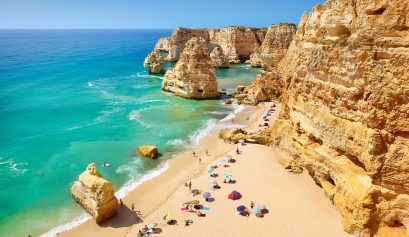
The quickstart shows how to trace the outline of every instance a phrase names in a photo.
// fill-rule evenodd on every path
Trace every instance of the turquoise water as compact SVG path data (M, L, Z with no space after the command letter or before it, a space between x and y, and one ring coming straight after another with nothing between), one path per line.
M89 163L95 162L104 176L112 182L116 191L162 166L165 161L185 147L195 143L204 127L230 114L234 108L223 105L218 100L198 101L182 99L160 91L161 77L148 75L142 66L143 58L154 46L158 39L172 34L167 30L0 30L0 204L0 236L18 236L37 235L59 225L66 223L84 212L70 197L69 188ZM260 71L244 65L235 65L229 69L217 69L219 88L233 88L240 84L249 84ZM140 144L154 144L160 148L161 158L153 161L138 156L134 150ZM106 161L112 165L106 168L99 166Z

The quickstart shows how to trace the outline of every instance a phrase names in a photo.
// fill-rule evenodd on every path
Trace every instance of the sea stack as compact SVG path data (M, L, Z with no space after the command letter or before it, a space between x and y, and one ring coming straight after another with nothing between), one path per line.
M250 62L251 66L256 67L261 67L265 68L270 67L276 67L280 61L284 58L295 34L297 29L296 25L292 24L276 24L269 27L266 35L263 42L259 48L252 54L250 58Z
M283 107L280 118L272 127L263 132L271 137L270 144L274 144L281 150L302 161L304 166L340 212L345 230L358 236L405 236L404 232L409 230L409 73L407 68L409 64L409 4L408 0L383 1L361 0L330 0L323 4L317 5L308 16L306 13L302 16L297 33L285 57L279 66L282 73L283 91Z
M165 68L164 67L164 59L161 54L160 50L155 49L150 53L147 55L144 61L144 66L148 71L149 73L154 74L162 74L166 72Z
M71 194L74 200L80 205L95 219L96 223L100 224L107 220L116 214L118 209L118 200L114 195L114 191L111 183L104 179L98 171L94 163L92 163L87 166L87 168L79 177L79 181L74 182L71 188Z
M214 47L210 54L213 66L216 68L228 68L230 64L227 56L226 56L221 48L222 47L217 46L215 47Z
M178 96L191 99L211 99L219 97L218 89L215 71L209 53L208 46L203 38L195 37L188 41L180 57L180 59L173 68L166 73L162 85L162 90L165 91L171 92Z

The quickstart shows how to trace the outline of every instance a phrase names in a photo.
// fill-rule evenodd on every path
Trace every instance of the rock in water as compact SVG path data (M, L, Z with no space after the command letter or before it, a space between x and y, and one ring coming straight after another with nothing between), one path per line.
M165 51L169 51L170 38L160 38L155 46L155 50L158 49L156 50Z
M146 157L153 158L153 159L157 158L158 154L158 148L155 146L149 145L145 145L137 148L137 152L142 155Z
M273 67L277 66L280 61L284 58L289 47L295 34L297 29L296 25L292 24L277 24L269 27L266 35L260 47L251 55L250 60L250 64L254 67L265 67L263 68Z
M144 66L148 71L149 73L156 74L161 74L165 73L164 63L164 59L161 54L159 50L155 50L148 54L144 61Z
M213 66L216 68L228 68L230 64L228 59L226 55L224 54L222 49L218 46L216 46L212 51L210 54Z
M87 166L86 172L85 170L79 177L79 181L74 182L71 188L71 194L74 200L79 204L95 219L96 223L100 224L107 220L116 214L118 209L118 200L114 195L114 191L111 183L104 179L98 171L94 163L92 163Z
M376 0L330 0L323 4L317 5L308 16L304 14L298 27L297 33L286 55L278 69L282 73L283 89L283 105L280 118L272 127L263 133L268 133L271 139L270 143L276 145L283 151L300 158L305 167L340 212L345 230L358 236L404 236L409 227L409 32L409 0Z
M219 97L219 93L217 89L217 82L215 72L209 53L207 45L204 39L198 37L194 37L188 41L180 57L180 59L173 68L166 73L162 85L162 90L174 93L175 95L191 99L210 99Z

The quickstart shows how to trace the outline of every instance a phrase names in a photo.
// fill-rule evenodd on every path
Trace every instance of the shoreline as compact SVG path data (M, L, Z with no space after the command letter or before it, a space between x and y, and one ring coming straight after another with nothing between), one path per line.
M139 230L145 225L151 223L158 223L162 236L242 236L257 235L262 236L266 233L273 233L277 236L325 236L330 232L335 236L352 236L344 232L339 213L325 196L323 190L316 185L307 172L295 175L288 172L277 162L281 156L270 147L256 144L248 144L240 147L241 155L235 155L237 144L227 144L218 138L218 130L213 129L195 148L197 157L193 157L191 148L169 161L169 168L158 176L143 183L123 198L124 205L119 208L118 215L102 225L98 225L91 219L77 227L61 233L57 236L71 237L78 236L97 236L101 237L120 236L137 236ZM211 191L216 201L211 203L207 202L203 203L212 210L206 212L207 217L198 217L194 214L180 211L181 204L192 199L203 200L202 196L192 197L183 183L191 181L194 188L198 188L204 192L208 189L210 179L207 170L208 166L217 164L226 154L232 155L239 161L226 168L220 167L217 172L231 172L238 182L234 184L224 184L219 177L220 190ZM255 107L246 107L234 118L235 123L243 124L245 129L250 132L254 131L262 121L262 117L271 103L262 103ZM256 218L253 213L248 217L242 217L235 212L236 205L247 205L253 200L258 204L266 204L270 212L263 218ZM179 222L174 226L170 226L161 218L167 213L172 213ZM233 190L239 190L244 196L238 201L231 201L225 197ZM269 123L274 122L279 113L280 105L278 104L277 109L271 117ZM192 219L195 223L190 227L185 227L182 221L187 219ZM130 209L131 204L135 204L135 212ZM208 147L210 155L206 157L205 152ZM202 157L202 164L198 163L198 157ZM263 188L266 184L272 188ZM234 119L230 119L227 124Z
M215 140L220 145L236 146L231 144L226 144L218 138L218 131L222 128L238 127L245 128L250 128L264 112L265 104L262 103L258 106L232 105L237 107L232 112L224 118L204 126L191 135L189 144L181 151L175 154L169 159L161 164L156 168L145 174L139 179L134 181L130 180L116 192L117 199L122 199L125 205L129 203L128 207L132 206L130 202L134 201L136 209L145 211L140 217L144 218L155 210L158 206L151 208L138 208L137 204L140 200L129 197L130 195L134 196L134 192L143 186L142 190L147 190L150 183L157 183L164 178L158 178L168 172L175 173L177 167L184 166L182 165L189 162L189 167L198 162L187 157L192 156L192 150L195 150L197 157L205 155L206 145L211 146ZM96 224L92 225L93 219L87 212L82 214L71 221L55 227L39 235L43 237L53 236L57 235L62 236L78 228L82 228L83 225L98 228ZM217 154L221 155L228 152L229 149L222 149ZM202 159L202 165L207 164L212 161ZM192 178L200 174L196 171ZM197 138L201 133L206 133L201 137ZM144 206L149 205L149 203L143 203ZM213 155L215 160L218 155ZM178 183L175 188L183 183ZM116 218L110 219L107 223ZM246 120L247 116L251 119ZM125 193L122 189L126 189Z

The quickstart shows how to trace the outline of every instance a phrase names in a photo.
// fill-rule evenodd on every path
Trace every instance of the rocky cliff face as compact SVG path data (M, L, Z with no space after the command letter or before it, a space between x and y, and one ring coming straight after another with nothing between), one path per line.
M203 38L211 50L216 46L220 47L231 63L239 63L249 59L250 55L257 50L265 36L266 32L263 30L245 27L225 27L227 28L213 29L200 29L178 28L175 29L169 41L168 48L169 55L166 60L173 61L179 60L180 55L184 48L187 41L194 37L199 37ZM167 48L158 43L158 47Z
M170 38L160 38L155 46L155 49L162 51L169 51Z
M156 74L161 74L165 73L164 63L164 59L161 55L160 51L156 49L155 50L148 54L144 61L144 66L148 71L149 73Z
M226 56L221 48L222 47L217 46L211 51L210 55L212 62L213 66L216 68L228 68L230 64L227 56Z
M285 58L280 65L283 85L283 108L280 120L271 128L260 133L268 142L300 160L315 180L325 191L327 195L341 213L345 230L360 236L404 236L409 226L409 69L409 4L408 0L329 0L325 4L316 6L308 17L306 13L302 18L296 35Z
M171 92L178 96L193 99L207 99L220 97L217 88L217 82L214 68L210 56L207 43L204 39L195 36L188 41L180 57L180 59L173 68L166 73L162 86L162 90Z
M262 67L266 68L271 67L276 67L280 61L284 58L295 34L297 29L295 24L277 24L269 27L266 35L260 47L252 54L250 58L250 62L253 67Z
M168 55L167 60L170 61L178 61L183 50L184 50L185 46L185 45L191 38L195 37L199 37L204 38L205 42L209 42L209 38L208 31L207 29L200 29L180 28L176 28L173 32L169 42Z
M209 29L209 38L211 43L219 45L221 47L231 63L238 63L243 62L249 59L251 54L257 50L260 45L257 40L256 36L252 29L247 27L225 27L227 28L215 29Z
M84 208L88 213L94 217L95 221L99 224L110 218L117 213L118 207L118 202L115 196L111 183L104 179L101 175L97 170L95 164L91 163L87 168L79 177L79 181L76 181L71 188L71 194L74 200Z

